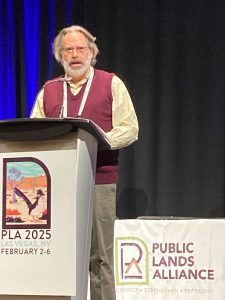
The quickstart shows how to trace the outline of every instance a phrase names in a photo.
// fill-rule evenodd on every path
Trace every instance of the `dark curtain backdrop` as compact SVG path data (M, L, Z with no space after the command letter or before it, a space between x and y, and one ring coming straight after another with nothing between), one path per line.
M61 74L62 70L56 63L50 53L50 47L54 37L61 28L73 24L79 24L84 26L97 36L97 43L100 49L97 67L114 72L125 82L130 92L139 119L140 127L139 141L131 146L121 151L120 160L120 182L118 188L118 217L123 218L135 218L142 215L167 216L224 217L225 207L225 94L225 0L104 0L72 0L23 0L0 0L0 47L1 51L0 76L1 90L5 92L0 98L2 118L21 117L28 115L33 103L35 94L47 79ZM8 113L7 105L14 110ZM11 17L7 19L7 12L11 12ZM6 86L12 95L6 94ZM7 74L8 82L4 81Z

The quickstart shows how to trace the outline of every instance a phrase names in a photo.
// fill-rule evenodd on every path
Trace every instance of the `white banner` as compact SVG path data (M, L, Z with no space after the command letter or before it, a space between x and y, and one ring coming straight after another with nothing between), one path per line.
M0 186L1 204L0 211L1 215L0 222L1 237L0 252L0 294L31 295L76 295L76 233L75 223L76 209L75 188L76 150L24 152L0 154L1 182Z
M116 300L123 300L204 300L225 300L225 242L224 238L225 226L225 220L221 219L163 220L138 220L117 220L115 223L115 236L114 261L116 292Z

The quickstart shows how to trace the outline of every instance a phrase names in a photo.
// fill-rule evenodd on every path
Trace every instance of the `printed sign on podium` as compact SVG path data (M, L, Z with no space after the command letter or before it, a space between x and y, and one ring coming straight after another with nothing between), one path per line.
M1 161L2 179L2 212L0 262L2 272L0 290L0 294L10 294L14 290L13 294L24 294L25 290L27 294L62 295L76 295L76 234L76 224L75 219L76 213L75 172L77 163L75 149L57 151L17 152L4 155Z

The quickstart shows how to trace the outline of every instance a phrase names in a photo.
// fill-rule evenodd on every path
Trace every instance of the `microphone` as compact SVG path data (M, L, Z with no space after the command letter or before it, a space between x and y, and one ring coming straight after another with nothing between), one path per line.
M50 84L54 83L55 82L66 82L69 80L64 77L60 77L52 80L47 81L44 85L43 88L44 88ZM63 101L59 111L58 118L63 118L64 105L64 101Z

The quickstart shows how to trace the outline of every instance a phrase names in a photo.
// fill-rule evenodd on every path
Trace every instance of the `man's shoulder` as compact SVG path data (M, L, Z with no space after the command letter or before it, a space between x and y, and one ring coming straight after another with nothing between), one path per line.
M109 78L111 79L114 75L115 77L115 74L104 70L94 68L96 69L94 69L95 71L95 75L101 77Z
M65 80L65 78L62 74L62 76L56 77L52 79L46 81L43 87L44 88L52 86L55 86L60 85L60 87Z

